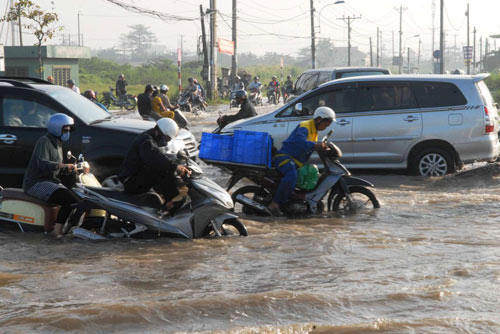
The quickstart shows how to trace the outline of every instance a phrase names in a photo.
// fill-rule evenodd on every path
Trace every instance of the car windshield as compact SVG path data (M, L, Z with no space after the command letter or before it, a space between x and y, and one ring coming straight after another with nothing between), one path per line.
M76 93L69 89L64 87L51 85L37 85L38 88L44 91L53 98L63 105L82 121L87 124L95 123L105 119L111 118L112 116L94 103L81 95Z

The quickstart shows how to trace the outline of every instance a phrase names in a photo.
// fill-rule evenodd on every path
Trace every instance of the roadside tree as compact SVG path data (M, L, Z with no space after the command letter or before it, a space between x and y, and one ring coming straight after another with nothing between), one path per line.
M41 7L30 0L18 0L10 9L1 20L7 22L18 21L20 26L30 31L35 35L37 42L35 45L38 49L39 74L41 79L44 77L43 72L43 66L41 52L42 44L48 40L53 38L55 33L63 29L63 27L54 25L58 22L58 17L57 13L51 12L46 12L41 9ZM28 20L27 23L22 23L23 18Z

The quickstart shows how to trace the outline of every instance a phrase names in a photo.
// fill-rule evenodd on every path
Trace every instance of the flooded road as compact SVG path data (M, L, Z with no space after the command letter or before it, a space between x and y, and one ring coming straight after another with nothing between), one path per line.
M308 219L265 218L242 215L250 236L188 241L167 239L93 242L64 238L57 240L43 234L18 232L0 226L0 333L370 333L500 333L500 220L499 216L500 190L500 168L493 164L438 179L424 179L399 173L352 171L356 175L373 182L382 207L376 211L344 217L329 213ZM216 112L191 118L198 140L202 130L211 131L215 126ZM208 175L224 185L227 179L217 168L203 165Z

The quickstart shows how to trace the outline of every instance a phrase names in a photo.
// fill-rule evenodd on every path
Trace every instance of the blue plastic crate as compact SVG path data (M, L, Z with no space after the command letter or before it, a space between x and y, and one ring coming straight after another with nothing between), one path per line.
M202 137L200 147L199 158L203 159L221 161L231 161L232 157L233 145L233 136L208 133L202 133Z
M271 167L271 162L272 140L270 135L265 132L243 131L234 131L234 138L232 158L232 162L255 165L261 165Z

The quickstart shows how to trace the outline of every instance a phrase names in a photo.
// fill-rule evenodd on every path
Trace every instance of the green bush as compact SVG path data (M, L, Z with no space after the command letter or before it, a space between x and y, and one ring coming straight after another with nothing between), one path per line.
M500 104L500 72L496 71L496 72L492 73L489 77L485 79L485 82L490 90L492 94L495 101L496 102Z

